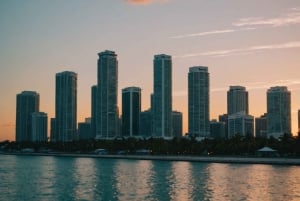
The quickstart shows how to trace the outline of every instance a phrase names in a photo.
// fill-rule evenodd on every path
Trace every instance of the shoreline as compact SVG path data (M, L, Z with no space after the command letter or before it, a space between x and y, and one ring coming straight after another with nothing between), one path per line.
M105 155L87 154L65 153L14 153L0 152L0 155L7 155L30 156L42 156L65 157L89 158L110 159L116 159L139 160L149 160L172 161L180 161L191 162L214 163L225 163L248 164L255 164L278 165L291 165L300 166L300 158L283 158L277 157L279 158L255 157L237 157L239 156L234 157L230 156L231 157L225 156L224 157L218 156L177 156L155 155Z

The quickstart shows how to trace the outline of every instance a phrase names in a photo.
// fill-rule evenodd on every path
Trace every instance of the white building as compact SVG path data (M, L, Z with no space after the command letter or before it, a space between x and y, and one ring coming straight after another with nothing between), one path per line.
M248 136L246 135L254 136L254 117L250 115L248 115L244 112L239 112L228 116L228 138L231 138L235 136L235 135Z

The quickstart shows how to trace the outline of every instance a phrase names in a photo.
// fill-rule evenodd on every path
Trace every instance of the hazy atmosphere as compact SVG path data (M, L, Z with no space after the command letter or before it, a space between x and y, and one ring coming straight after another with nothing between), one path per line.
M107 49L115 51L119 62L118 105L121 106L121 89L130 86L142 87L142 110L150 108L150 95L153 89L153 55L162 53L172 55L173 59L173 110L183 112L183 133L187 132L187 75L189 67L198 65L207 66L210 74L210 118L213 119L226 112L226 93L230 85L244 85L249 92L249 113L256 117L266 112L266 90L272 86L287 86L292 94L292 129L294 136L297 131L297 111L300 107L300 1L294 0L217 0L213 1L197 0L119 0L107 1L91 0L87 1L77 0L29 0L25 1L11 0L0 0L0 100L0 140L15 140L16 95L24 90L37 91L40 95L40 111L48 113L48 118L54 117L55 99L55 73L68 70L78 73L78 123L91 115L91 86L97 83L97 65L98 53Z

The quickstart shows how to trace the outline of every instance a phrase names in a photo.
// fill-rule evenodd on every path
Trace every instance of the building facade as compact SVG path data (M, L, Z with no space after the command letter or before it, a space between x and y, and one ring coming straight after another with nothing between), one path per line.
M228 116L228 137L231 138L237 135L244 136L250 136L254 137L254 117L250 115L245 114L245 112L240 112Z
M257 118L255 118L255 135L256 137L267 138L267 113L264 114Z
M98 90L97 85L95 85L91 87L91 134L93 137L94 139L96 136L96 124L97 108L97 92Z
M291 94L285 86L279 86L275 87L271 87L267 92L267 127L268 137L272 136L276 138L280 137L284 134L291 134Z
M229 115L234 114L240 112L245 112L245 114L249 114L248 97L248 92L247 92L245 87L241 86L230 86L230 88L228 92L227 93L227 114Z
M172 60L171 56L163 54L154 56L154 91L152 99L153 108L150 109L153 111L153 134L152 132L153 137L166 138L172 137Z
M119 127L119 118L117 102L118 86L118 65L117 54L113 51L106 50L98 54L99 57L98 62L98 70L97 97L97 101L96 108L97 106L96 123L96 139L109 139L117 137L120 134L118 133Z
M17 94L16 99L16 141L18 142L27 141L32 141L32 119L31 114L35 112L39 112L39 102L40 98L38 93L33 91L24 91L19 94Z
M209 78L208 67L198 66L190 67L188 75L188 134L193 136L200 137L208 137L210 132L209 101Z
M66 142L74 140L76 138L77 128L77 74L73 72L68 71L64 71L56 74L56 78L55 109L55 136L53 136L53 140L59 142Z
M139 136L140 123L141 103L141 88L137 87L129 87L122 89L122 136L127 137L134 137Z
M42 112L35 112L31 114L32 120L32 141L35 142L46 142L48 141L47 137L48 125L48 117L46 113Z
M182 136L183 131L182 128L182 113L177 111L172 111L172 117L173 133L173 137L181 138Z
M152 124L153 126L152 119L152 113L150 109L149 110L143 111L141 112L140 117L140 128L139 135L146 138L152 136Z
M223 122L217 122L216 120L212 120L210 123L210 135L212 138L219 139L225 138L225 123Z

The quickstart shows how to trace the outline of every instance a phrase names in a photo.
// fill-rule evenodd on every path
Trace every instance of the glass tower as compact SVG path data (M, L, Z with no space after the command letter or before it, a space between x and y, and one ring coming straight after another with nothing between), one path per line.
M56 74L56 80L55 113L55 130L53 138L54 142L55 141L65 142L74 140L76 135L77 123L77 74L73 72L67 71Z
M209 136L210 132L209 103L209 78L208 67L198 66L190 67L188 75L188 133L193 136L200 137L204 137Z
M279 86L275 87L271 87L267 92L267 129L268 137L272 136L276 138L277 138L284 134L291 134L291 94L285 86Z
M99 56L98 63L98 74L97 97L97 101L96 108L97 106L96 116L96 138L99 139L103 138L105 139L114 138L118 136L118 109L117 102L118 80L118 63L117 56L114 51L105 50L97 55Z
M124 88L122 91L122 136L134 137L139 135L140 120L141 106L141 89L138 87L127 87L129 88Z
M172 60L171 56L163 54L153 56L154 58L154 92L152 97L153 105L153 133L153 137L160 137L165 138L172 137Z
M19 94L17 94L16 117L16 140L17 142L26 141L32 141L32 121L31 114L35 112L39 112L39 95L37 92L31 91L24 91Z
M241 86L230 86L230 88L228 92L227 93L227 111L228 115L234 114L240 112L245 112L245 114L249 114L248 97L248 92L247 92L245 87Z

